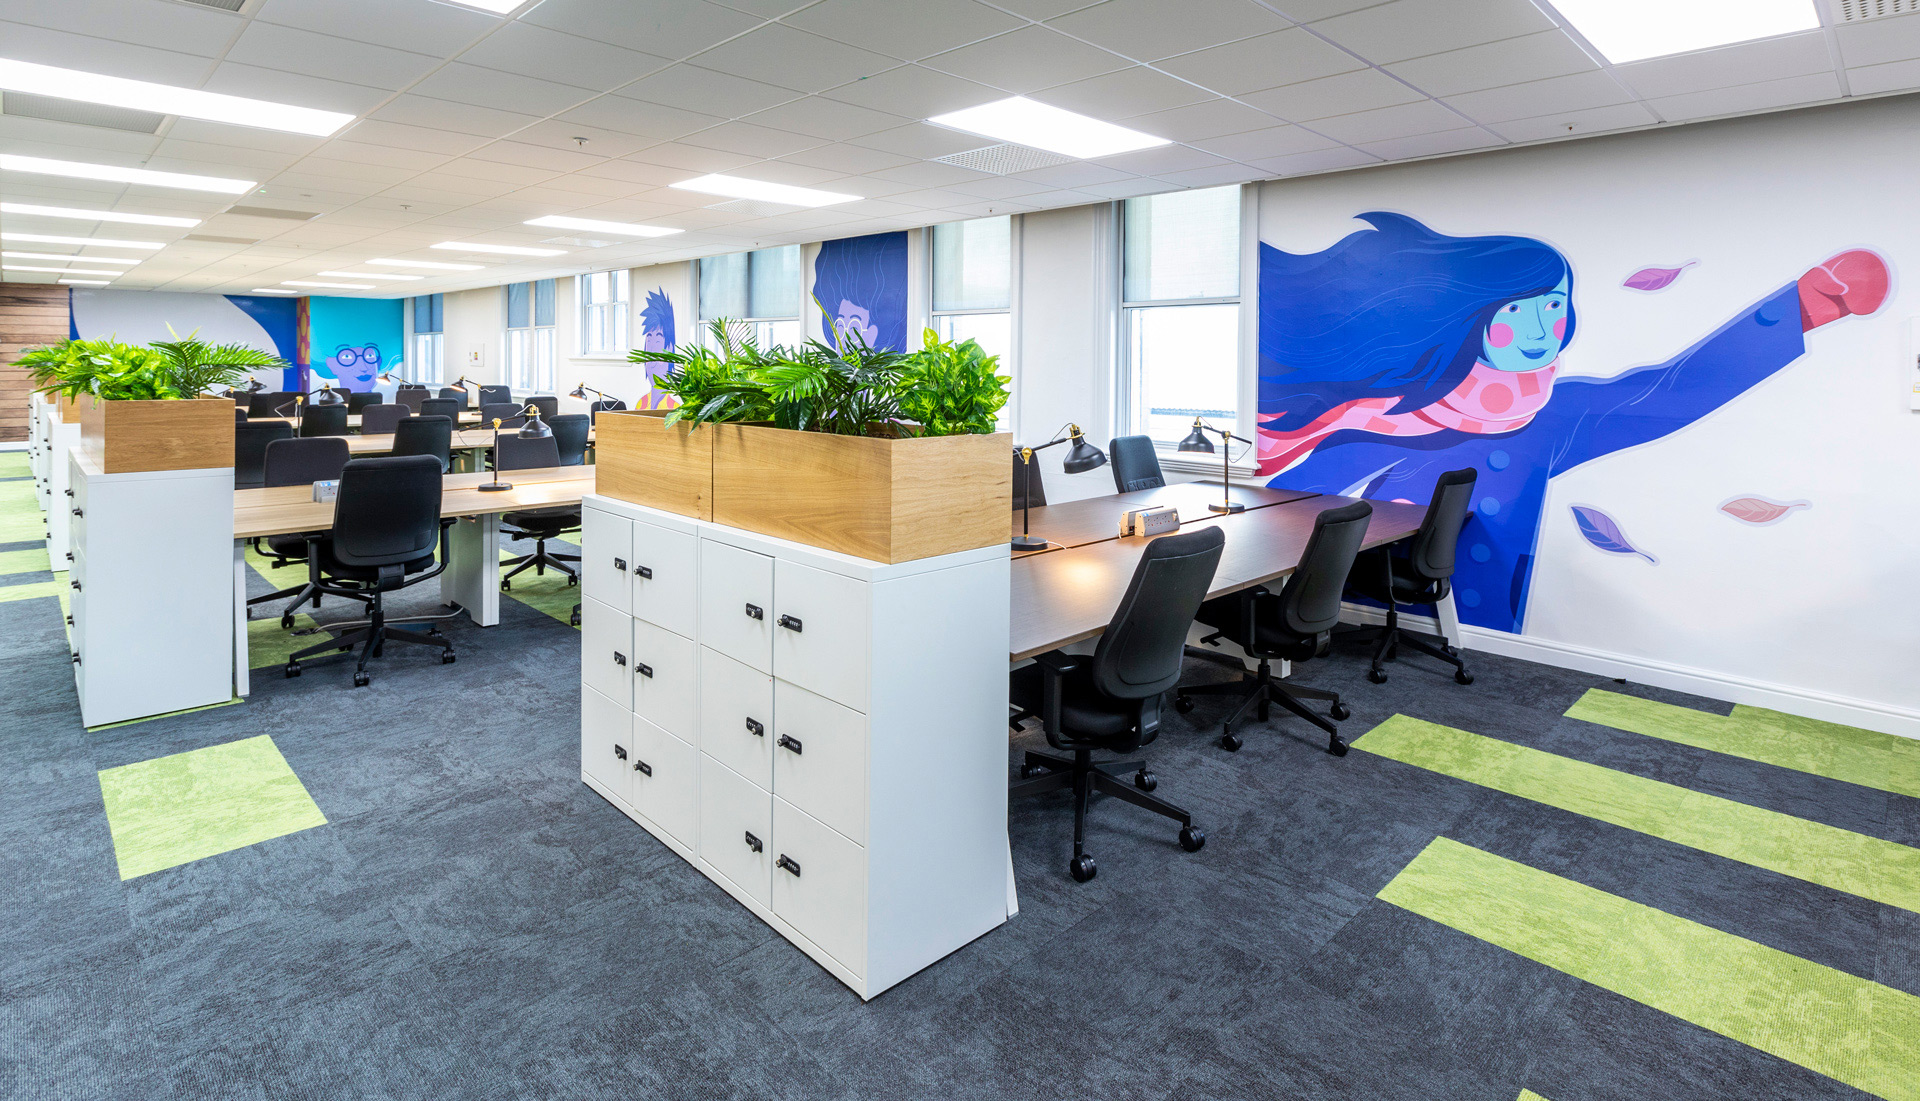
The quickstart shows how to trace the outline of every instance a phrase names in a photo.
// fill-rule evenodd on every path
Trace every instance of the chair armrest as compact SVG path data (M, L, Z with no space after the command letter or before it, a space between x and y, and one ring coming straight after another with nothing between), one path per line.
M1065 733L1061 726L1062 686L1065 675L1079 667L1085 657L1078 655L1071 655L1055 650L1036 655L1034 661L1043 671L1041 717L1044 731L1050 744L1061 747L1065 744Z
M1078 667L1086 658L1082 655L1071 655L1057 650L1042 653L1034 657L1035 663L1047 671L1050 677L1062 676Z

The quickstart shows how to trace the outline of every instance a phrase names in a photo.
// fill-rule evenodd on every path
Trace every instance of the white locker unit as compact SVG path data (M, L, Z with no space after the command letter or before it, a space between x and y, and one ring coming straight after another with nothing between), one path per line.
M582 537L582 779L864 998L870 998L1004 922L1008 915L1005 706L1010 562L1004 545L900 564L879 563L592 495L584 501Z
M106 474L80 449L69 455L71 497L59 496L55 508L71 520L72 558L69 570L72 658L83 723L89 727L228 701L233 690L233 468Z
M46 536L49 558L54 571L68 569L72 496L70 452L81 444L81 424L57 420L55 407L44 403L39 414L42 426L35 459L36 487L42 497L41 506L46 513Z

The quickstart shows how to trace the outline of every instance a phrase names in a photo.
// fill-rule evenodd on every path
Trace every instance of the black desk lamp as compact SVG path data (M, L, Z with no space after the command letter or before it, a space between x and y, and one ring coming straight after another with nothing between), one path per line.
M605 393L586 386L583 382L567 395L573 399L586 400L586 395L591 393L599 400L609 400Z
M529 403L518 415L525 415L527 419L517 432L519 437L525 439L547 438L552 436L552 430L540 417L538 407ZM492 482L477 486L477 490L494 492L513 489L513 484L499 482L498 446L500 435L499 431L503 422L502 418L495 417L492 421L494 433L494 477Z
M1063 462L1063 470L1069 474L1083 473L1107 464L1107 455L1086 441L1078 424L1068 424L1067 433L1037 447L1024 447L1020 449L1023 466L1023 533L1010 541L1014 550L1041 550L1047 546L1047 539L1030 535L1030 508L1032 493L1032 476L1035 452L1063 443L1072 444Z
M1223 479L1223 502L1211 503L1207 507L1214 513L1235 513L1245 510L1246 505L1232 501L1230 495L1231 479L1230 464L1231 442L1237 438L1230 430L1220 429L1205 424L1196 416L1192 430L1176 447L1181 452L1214 453L1214 444L1206 438L1205 433L1212 432L1222 437Z
M304 426L304 409L309 405L329 406L343 403L345 399L331 387L331 383L325 383L320 391L297 395L293 400L275 409L275 415L283 415L288 408L295 409L296 434L300 434Z

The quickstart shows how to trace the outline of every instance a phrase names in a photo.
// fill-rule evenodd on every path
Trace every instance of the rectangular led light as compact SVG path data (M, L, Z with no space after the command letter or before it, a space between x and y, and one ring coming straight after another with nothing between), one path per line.
M392 280L411 281L423 279L423 276L376 272L323 271L316 274L325 277L354 278L371 278L383 280Z
M134 265L144 262L143 259L119 258L112 258L29 252L0 251L0 259L15 259L45 261L65 263L80 262Z
M342 283L317 281L283 280L283 285L293 287L330 288L335 289L376 289L374 285L368 284Z
M0 170L66 177L238 195L251 191L258 184L252 181L95 164L7 154L0 154Z
M662 237L682 232L682 230L619 222L561 216L546 216L523 223L530 226L601 232L610 234L648 238Z
M199 225L201 220L192 218L134 214L88 209L45 206L31 204L0 202L0 213L27 215L104 222L189 228Z
M110 269L88 269L39 266L22 266L8 265L2 270L83 275L104 275L117 276L126 272Z
M506 14L523 4L526 0L449 0L447 1L460 6L474 8L502 15Z
M109 247L157 250L166 247L163 243L153 242L105 239L8 232L0 232L0 240L47 244L61 244L85 247Z
M1089 159L1171 144L1169 139L1160 138L1020 96L1016 96L927 119L929 123L1081 159Z
M1554 9L1610 61L1616 64L1699 50L1819 28L1820 22L1813 0L1553 0Z
M441 242L429 247L443 250L520 256L543 257L564 255L566 250L560 250L504 245L495 245L467 242Z
M289 290L282 288L256 288L246 293L255 294L276 294L289 295L298 294L301 292Z
M859 196L762 181L722 174L711 174L670 185L674 188L718 195L731 198L759 200L801 207L820 207L860 200Z
M18 92L237 125L323 137L330 136L354 119L352 115L25 62L0 57L0 91Z
M56 283L66 285L105 286L110 285L109 281L103 280L77 279L59 279Z
M477 271L485 269L485 265L381 259L372 259L365 262L369 265L399 267L427 270L466 271Z

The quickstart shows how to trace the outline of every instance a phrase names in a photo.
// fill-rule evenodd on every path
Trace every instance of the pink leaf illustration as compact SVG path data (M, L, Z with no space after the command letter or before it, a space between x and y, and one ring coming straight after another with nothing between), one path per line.
M1694 265L1698 261L1689 261L1676 267L1646 267L1633 273L1621 284L1626 288L1650 292L1662 290L1674 282L1685 269Z
M1731 498L1718 506L1720 511L1739 521L1757 526L1771 525L1780 521L1797 509L1811 508L1810 502L1802 500L1781 502L1762 497L1749 495Z

